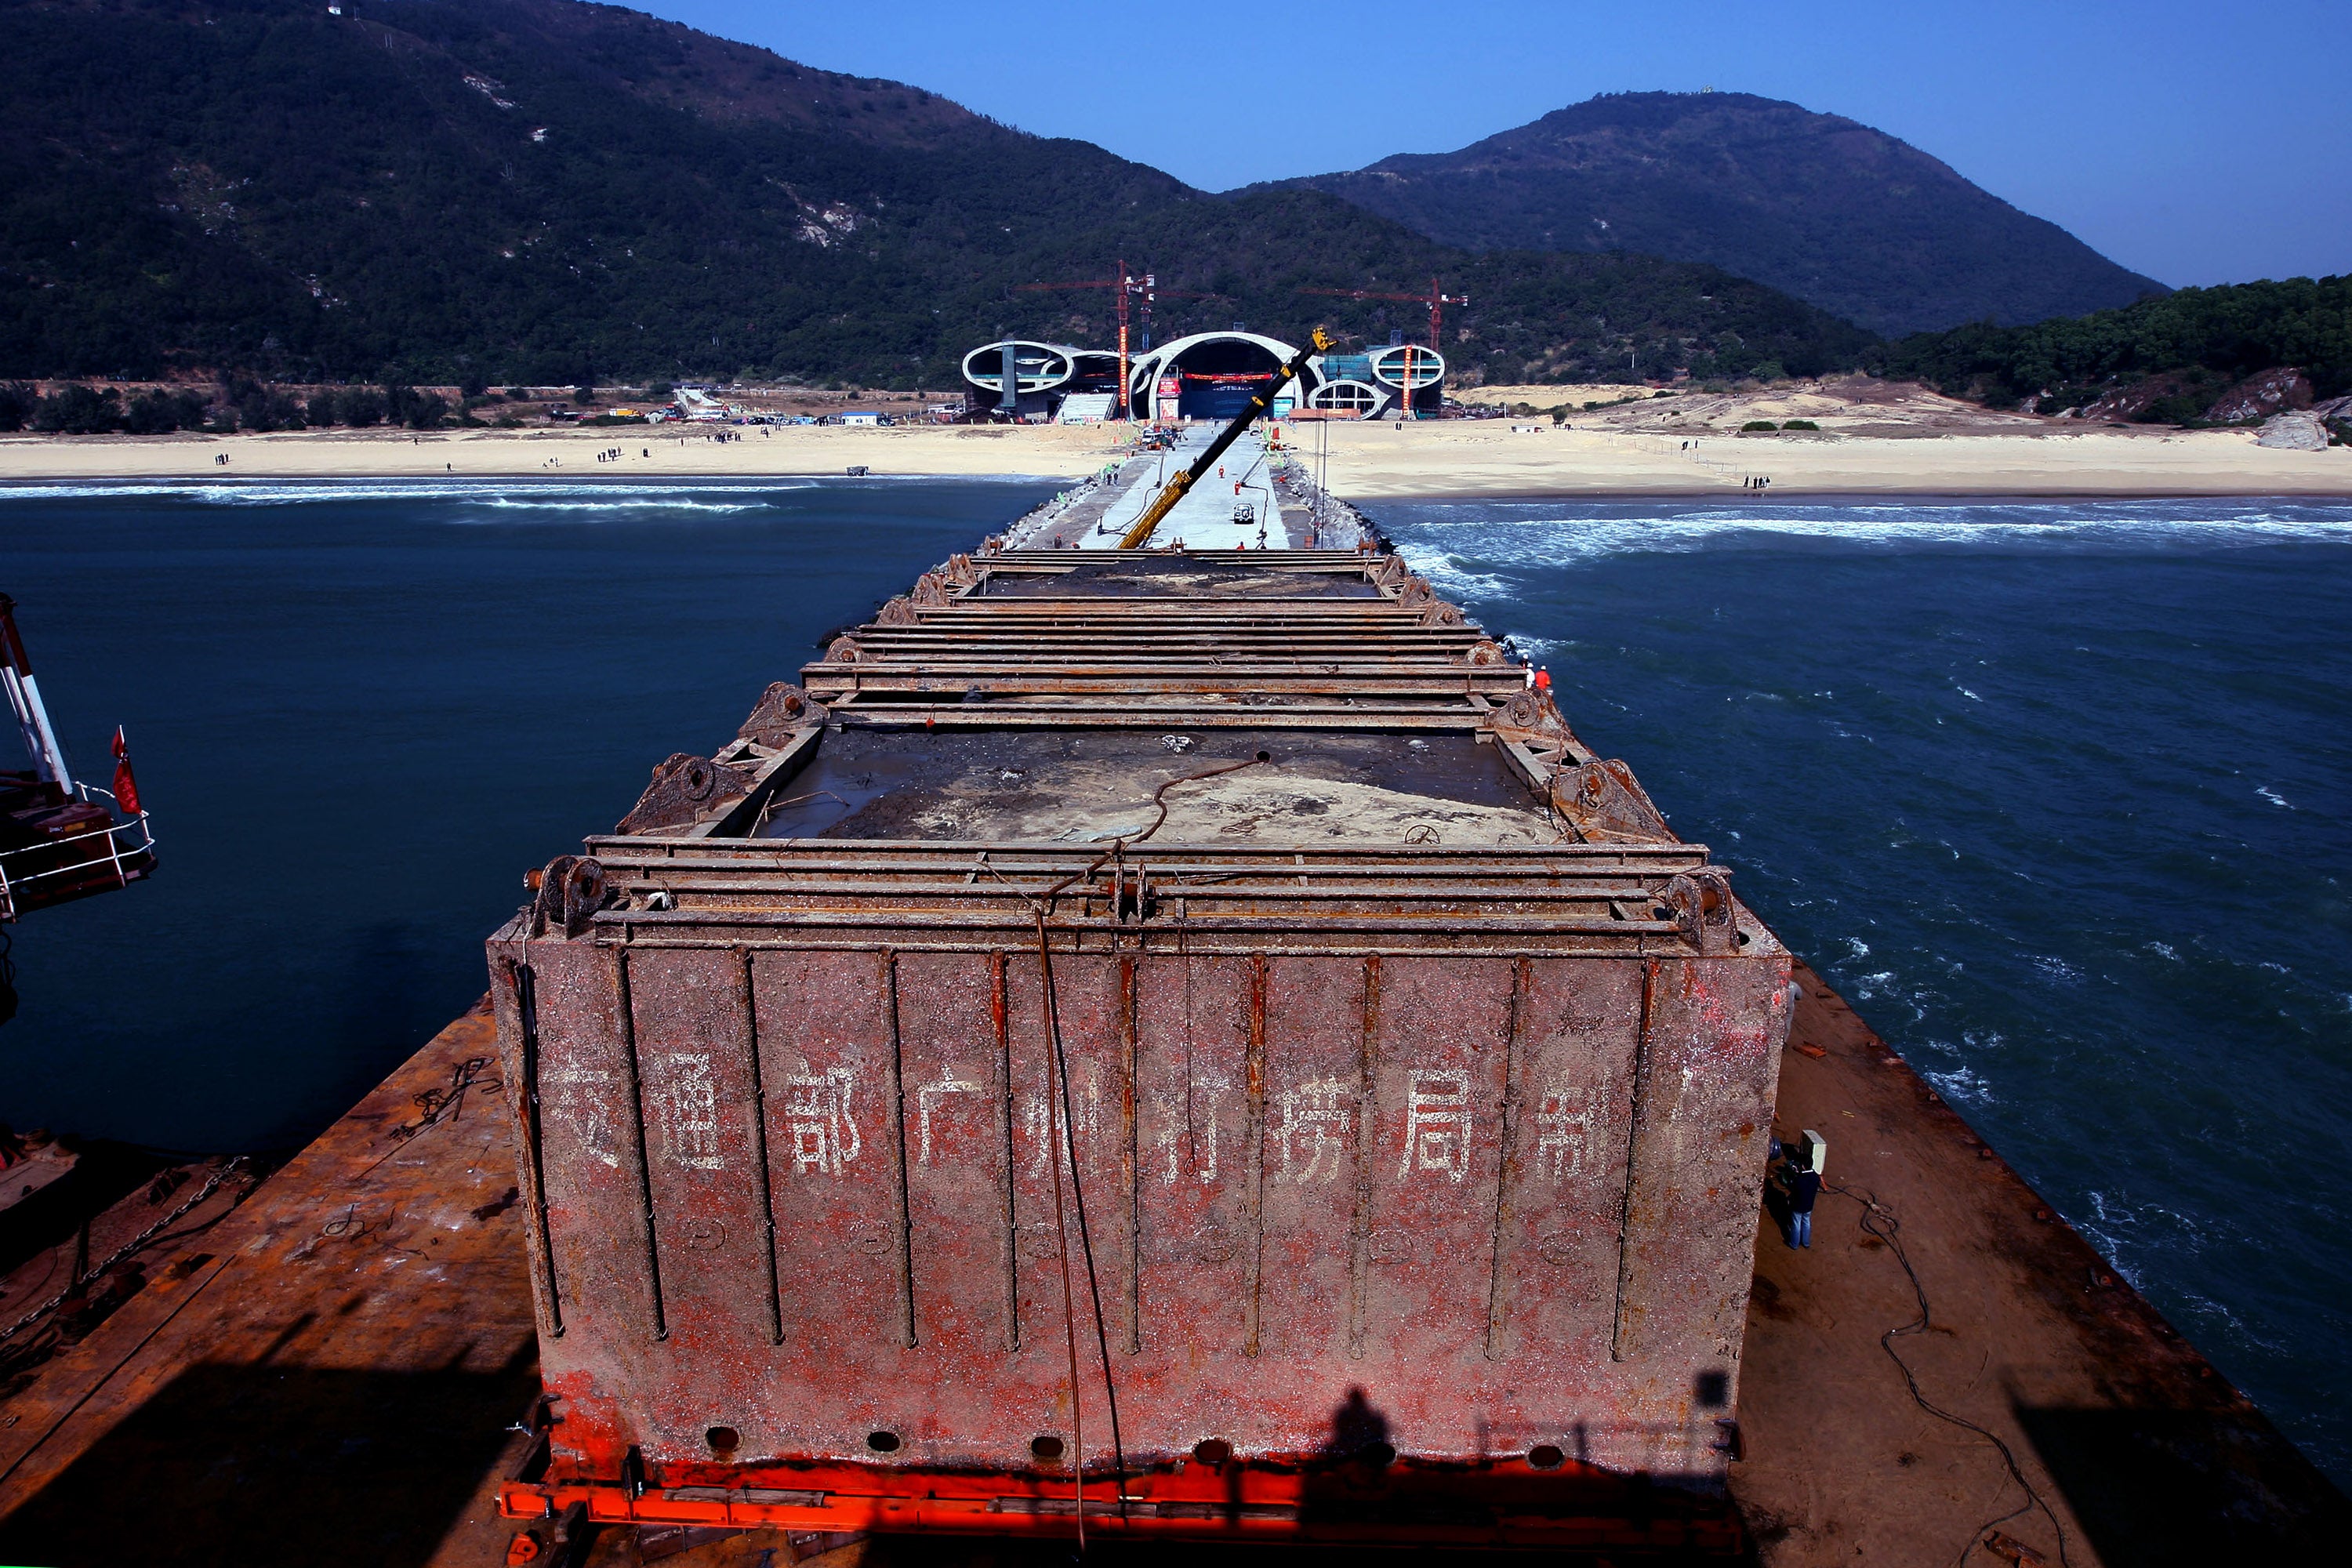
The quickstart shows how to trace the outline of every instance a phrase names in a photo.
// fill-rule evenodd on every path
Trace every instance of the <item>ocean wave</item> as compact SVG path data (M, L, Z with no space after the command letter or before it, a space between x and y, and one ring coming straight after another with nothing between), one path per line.
M2248 502L2234 506L2212 501L1874 503L1864 501L1762 508L1701 506L1644 513L1623 510L1581 513L1523 503L1421 504L1397 507L1381 520L1416 568L1433 582L1488 593L1497 572L1633 553L1686 553L1726 548L1840 546L1877 551L1942 549L1966 552L2212 550L2292 542L2352 544L2352 505L2337 502Z
M684 511L726 514L768 510L769 502L760 501L718 503L686 498L645 499L633 497L625 500L523 500L502 496L478 500L477 504L498 511L559 512L569 514L608 512Z
M2123 1259L2116 1255L2135 1243L2175 1250L2195 1250L2226 1237L2232 1226L2210 1217L2202 1221L2181 1210L2146 1199L2135 1199L2095 1188L2085 1194L2093 1212L2085 1230L2094 1225L2112 1246L2101 1248L2114 1260L2117 1273L2124 1273Z
M1933 1085L1946 1100L1953 1102L1983 1106L1998 1103L1990 1081L1966 1063L1943 1070L1923 1070L1921 1076Z
M1441 595L1457 600L1507 596L1513 585L1505 578L1493 574L1475 571L1451 555L1416 558L1408 551L1408 559L1419 574L1427 579Z
M798 479L763 480L755 485L598 483L434 479L408 481L129 481L121 483L29 483L0 485L0 500L176 499L211 505L246 506L369 501L463 501L508 506L614 505L666 506L712 494L758 495L815 489L824 481Z
M879 475L853 478L828 476L774 476L661 481L436 478L410 480L287 479L283 480L173 479L167 480L0 482L0 500L27 500L170 499L213 506L261 506L386 501L468 502L510 510L620 510L656 508L715 510L755 510L763 496L873 484L998 483L1026 486L1060 482L1048 476L1010 475L943 476Z

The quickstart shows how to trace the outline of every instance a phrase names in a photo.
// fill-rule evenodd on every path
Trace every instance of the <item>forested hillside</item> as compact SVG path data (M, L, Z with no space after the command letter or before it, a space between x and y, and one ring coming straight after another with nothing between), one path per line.
M2352 275L2185 289L2124 309L2014 328L1977 325L1904 338L1874 355L1874 367L1887 375L1929 382L1948 394L2010 407L2031 398L2043 413L2093 405L2137 387L2145 395L2128 401L2136 416L2177 423L2196 420L2231 384L2264 371L2285 368L2302 371L2317 398L2352 394Z
M1444 242L1466 247L1645 253L1723 266L1884 333L1932 330L1987 318L2011 324L2126 304L2163 286L2111 262L2061 228L1992 196L1931 155L1855 121L1748 94L1644 92L1601 95L1450 153L1394 155L1360 170L1277 184L1330 192Z
M352 0L334 16L318 0L7 0L0 79L0 377L248 374L268 378L535 384L738 374L947 385L964 350L1003 329L1107 344L1113 335L1108 291L1029 292L1019 284L1107 277L1119 258L1161 279L1160 336L1229 322L1291 334L1319 320L1360 341L1425 330L1415 307L1313 298L1307 287L1422 289L1433 276L1475 304L1448 314L1446 348L1462 381L1847 369L1870 348L1870 334L1787 296L1706 267L1631 255L1465 254L1314 191L1217 198L1084 142L1032 138L901 83L834 75L614 7L556 0Z

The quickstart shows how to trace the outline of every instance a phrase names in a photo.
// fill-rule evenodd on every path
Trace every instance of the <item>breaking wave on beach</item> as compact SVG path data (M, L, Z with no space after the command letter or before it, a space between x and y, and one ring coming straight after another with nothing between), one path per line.
M1570 564L1629 554L1683 554L1724 550L1792 553L1853 551L2040 554L2145 554L2152 551L2194 552L2286 543L2352 544L2352 503L2282 499L2239 501L2199 499L2092 502L1823 502L1724 504L1618 502L1392 503L1378 509L1415 563L1435 584L1465 593L1492 593L1501 584L1494 568Z

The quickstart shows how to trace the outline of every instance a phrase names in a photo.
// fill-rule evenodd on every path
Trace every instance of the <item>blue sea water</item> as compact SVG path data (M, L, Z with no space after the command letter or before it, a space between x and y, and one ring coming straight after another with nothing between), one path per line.
M2352 504L2272 500L2006 503L1917 498L1866 501L1389 503L1375 516L1439 587L1549 667L1569 719L1591 746L1630 761L1685 836L1711 843L1748 898L2074 1223L2341 1481L2352 1474ZM23 1015L0 1031L0 1118L194 1150L289 1144L315 1131L482 990L481 936L521 900L520 873L620 816L657 760L726 738L768 680L791 678L825 636L1052 489L1045 483L891 480L692 484L181 485L0 489L0 591L12 593L65 739L86 767L126 722L164 854L153 883L41 915L16 931Z
M0 591L11 594L47 704L75 762L103 784L113 725L125 724L162 862L151 883L42 913L14 929L21 1016L0 1029L0 1120L201 1152L282 1146L308 1140L486 989L481 939L526 899L521 874L618 821L663 758L727 741L769 681L793 679L833 631L859 621L925 570L1052 492L1045 482L780 481L751 485L356 483L0 488Z

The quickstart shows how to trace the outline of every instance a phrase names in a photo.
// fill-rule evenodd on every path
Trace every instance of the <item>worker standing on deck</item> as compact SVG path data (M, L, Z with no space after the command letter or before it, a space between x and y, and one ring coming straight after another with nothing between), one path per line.
M1799 1145L1791 1159L1792 1168L1789 1183L1790 1243L1791 1247L1810 1247L1812 1213L1822 1182L1821 1174L1805 1156L1803 1145Z

